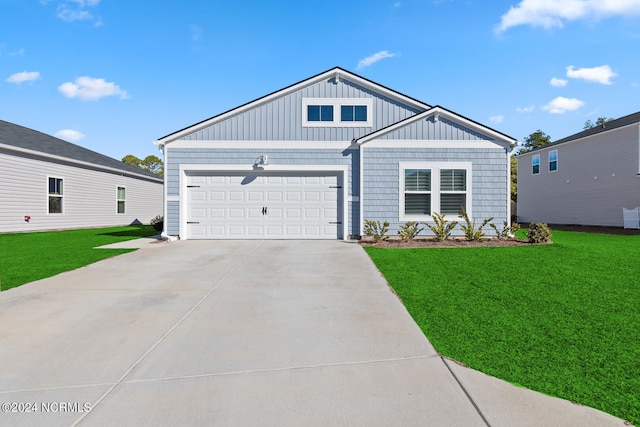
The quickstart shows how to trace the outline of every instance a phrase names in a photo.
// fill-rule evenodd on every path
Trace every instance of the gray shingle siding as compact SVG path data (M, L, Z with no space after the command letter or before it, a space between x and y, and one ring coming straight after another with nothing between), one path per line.
M412 149L404 148L369 148L365 146L363 154L364 172L363 210L365 219L390 221L390 235L396 235L400 225L399 216L399 162L449 162L472 161L472 211L477 223L488 217L494 217L493 222L501 227L502 222L509 219L507 196L507 156L504 148L481 148L477 149L435 148ZM488 228L484 230L487 235L491 235L492 229ZM462 234L458 226L454 234L458 235ZM421 234L430 234L427 229Z
M488 140L486 136L460 125L445 118L440 118L436 121L432 116L425 120L421 120L407 125L381 136L380 139L391 140Z

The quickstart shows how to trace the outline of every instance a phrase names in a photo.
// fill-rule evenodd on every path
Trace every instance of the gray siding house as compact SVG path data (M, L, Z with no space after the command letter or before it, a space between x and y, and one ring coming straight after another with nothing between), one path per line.
M448 219L458 219L462 205L474 218L494 217L496 222L509 221L509 154L517 141L510 137L438 106L429 105L337 67L161 138L154 143L163 149L165 160L165 234L183 239L347 239L362 236L364 219L387 221L391 224L391 233L396 234L400 224L412 220L431 221L433 213L446 214Z
M545 222L553 224L568 224L624 227L623 209L631 209L640 206L640 111L630 115L608 122L604 125L583 131L554 142L545 147L518 156L518 220L522 222Z
M163 210L163 182L162 178L109 157L34 130L0 120L0 216L0 232L16 232L126 225L138 222L147 224L155 215L161 215Z

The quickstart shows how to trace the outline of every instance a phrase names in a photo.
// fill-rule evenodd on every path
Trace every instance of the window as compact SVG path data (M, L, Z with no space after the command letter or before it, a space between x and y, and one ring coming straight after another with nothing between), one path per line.
M369 98L302 98L302 123L304 127L373 127L372 115L373 100Z
M449 214L462 215L462 206L466 211L466 169L441 169L440 174L440 214Z
M117 213L120 214L124 214L125 212L126 191L125 187L117 187Z
M341 122L367 122L367 105L341 105Z
M428 169L405 169L404 188L405 208L404 212L408 215L431 215L431 171Z
M535 174L539 174L540 172L540 155L538 154L532 156L532 173Z
M333 105L307 105L307 120L311 122L333 122Z
M48 214L63 214L63 179L59 178L49 177L48 180Z
M399 164L400 176L400 184L399 217L400 221L419 221L430 220L433 213L457 216L461 215L463 206L471 217L470 203L471 199L470 183L472 166L470 162L448 162L420 163L408 162Z
M558 151L557 150L553 150L548 153L549 164L549 172L552 172L557 171L558 165Z

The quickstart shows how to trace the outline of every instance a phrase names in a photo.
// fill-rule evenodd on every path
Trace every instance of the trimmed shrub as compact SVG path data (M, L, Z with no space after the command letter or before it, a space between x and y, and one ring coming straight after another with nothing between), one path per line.
M439 241L445 240L449 238L453 230L459 222L455 221L448 222L450 221L444 219L444 215L439 214L434 212L432 216L436 225L432 225L428 223L422 223L425 225L434 233L434 240Z
M399 228L398 234L402 240L406 241L410 241L414 240L417 235L425 228L419 228L419 223L414 221L410 221L400 225Z
M164 227L164 223L163 216L159 215L155 216L152 220L151 218L150 224L154 229L157 232L162 232Z
M526 235L530 243L550 243L552 234L548 227L547 223L534 223L529 223L529 227Z
M387 234L389 231L389 222L385 221L383 224L379 221L365 220L364 231L365 235L373 238L376 243L381 240L385 241L389 239L389 237Z
M467 240L472 241L480 241L484 240L485 235L482 231L482 228L488 224L489 222L493 220L493 217L484 220L482 224L477 229L475 225L475 220L472 222L463 206L461 206L462 210L462 215L467 225L461 223L460 227L464 233Z
M510 227L507 221L504 221L502 230L499 230L497 226L493 223L489 224L496 232L496 237L500 240L505 240L511 237L515 236L516 232L520 229L520 225L514 222Z

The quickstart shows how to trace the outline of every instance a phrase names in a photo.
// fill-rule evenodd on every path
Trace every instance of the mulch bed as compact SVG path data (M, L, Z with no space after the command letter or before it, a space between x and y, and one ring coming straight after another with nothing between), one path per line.
M453 238L441 241L437 241L432 238L417 238L412 241L406 241L396 238L391 238L388 240L375 242L368 238L364 238L359 241L362 246L369 246L393 248L445 248L468 247L491 247L514 246L521 246L532 245L527 240L519 239L511 239L501 240L494 238L487 239L483 241L470 241L458 238Z

